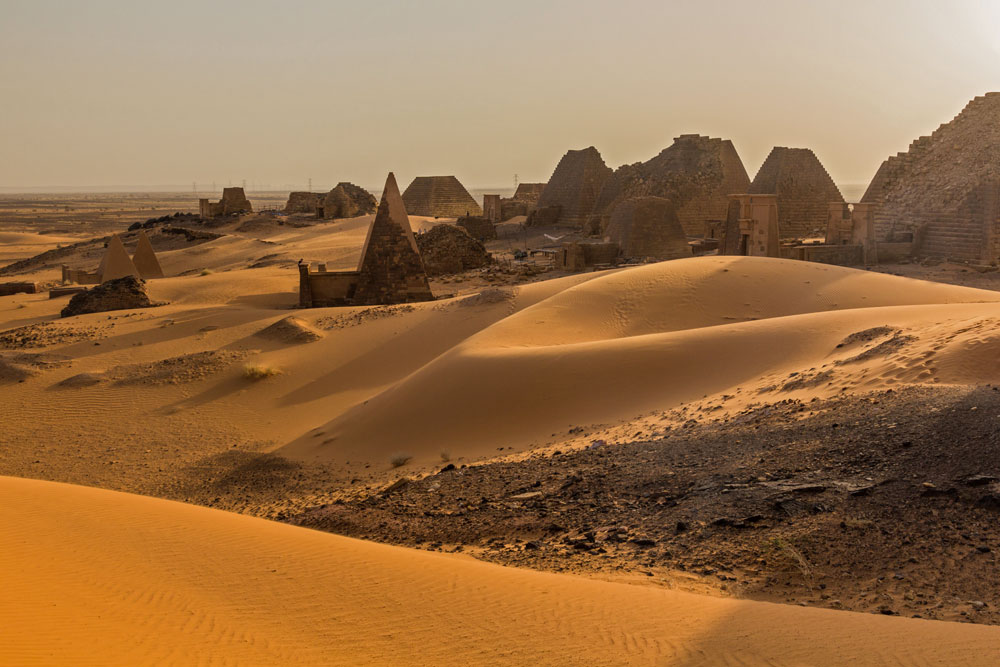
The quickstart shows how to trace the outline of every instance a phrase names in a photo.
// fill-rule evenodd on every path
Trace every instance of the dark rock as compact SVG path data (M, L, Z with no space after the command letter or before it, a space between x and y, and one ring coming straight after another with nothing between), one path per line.
M161 305L150 300L145 288L145 281L132 276L127 276L106 282L87 291L74 295L66 306L61 312L61 317L67 317L84 314L126 309L143 308Z
M482 243L473 238L462 228L448 224L439 224L428 231L415 236L428 277L433 276L458 273L468 270L488 266L494 259L486 250Z

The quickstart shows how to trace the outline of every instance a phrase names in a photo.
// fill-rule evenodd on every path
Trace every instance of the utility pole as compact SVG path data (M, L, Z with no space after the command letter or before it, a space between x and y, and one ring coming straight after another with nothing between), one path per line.
M518 174L514 174L513 183L514 181L514 188L516 191L518 184Z
M246 180L244 179L242 179L242 186L245 192L246 188Z
M311 192L312 192L312 181L311 176L308 180L308 191Z
M197 184L198 183L194 182L192 184L192 190L193 194L197 194Z

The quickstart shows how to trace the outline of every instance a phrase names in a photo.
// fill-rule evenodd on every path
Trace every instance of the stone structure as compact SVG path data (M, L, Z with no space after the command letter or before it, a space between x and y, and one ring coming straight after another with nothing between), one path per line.
M478 241L483 242L497 238L496 225L484 217L476 216L463 216L456 221L457 226L465 230L470 236Z
M433 276L458 273L486 266L492 262L492 257L481 242L471 236L459 226L448 224L438 224L431 229L416 236L417 245L428 276Z
M487 220L494 223L501 221L501 196L493 194L485 194L483 204L483 217Z
M874 215L876 207L870 204L860 203L852 204L830 203L829 208L829 214L825 242L828 246L857 246L859 250L860 260L857 264L872 264L877 262L875 236L875 226Z
M519 183L512 198L501 199L500 208L500 221L505 221L518 216L528 216L535 209L538 200L546 185L545 183Z
M907 151L888 158L880 167L862 199L862 203L875 205L875 234L881 262L885 244L897 244L912 239L914 254L985 264L1000 261L1000 93L994 92L973 99L952 121L942 125L931 134L914 140Z
M144 281L132 275L108 281L86 291L74 295L68 304L61 312L61 317L66 317L83 314L125 309L142 308L158 305L150 300L146 292Z
M89 271L77 269L71 269L66 265L62 265L62 274L61 279L63 284L74 283L80 285L93 285L100 284L101 280L99 271Z
M137 246L131 261L141 277L146 280L152 279L163 278L164 274L160 264L150 241L144 230L140 230L138 234Z
M719 247L719 255L737 255L775 257L780 257L780 232L779 213L776 195L760 195L740 194L731 196L727 212L727 217Z
M402 201L409 215L456 218L467 215L482 215L482 209L455 176L432 176L430 177L416 177L406 189L402 196Z
M320 264L314 272L308 263L299 263L300 283L300 307L310 307L393 304L433 300L427 277L394 176L390 172L374 220L368 231L357 271L327 271L325 264Z
M653 196L666 198L673 202L680 224L688 236L702 236L707 224L721 225L726 217L730 195L749 191L750 180L732 141L692 134L676 137L673 144L648 161L620 167L603 187L591 218L588 232L598 233L605 229L617 204L627 199L642 196Z
M37 283L31 282L8 282L6 283L0 283L0 296L6 296L23 293L26 294L34 294L40 292Z
M97 272L102 283L128 276L141 277L138 271L127 253L119 236L115 233L108 242L107 249Z
M809 149L797 148L774 147L762 165L747 192L756 195L776 195L779 210L781 235L785 238L823 237L825 233L830 202L844 203L843 197L831 178L813 152Z
M554 266L558 269L570 271L582 271L588 268L609 268L617 264L621 250L617 243L609 242L577 242L565 242L554 256Z
M291 192L283 212L285 215L302 214L315 215L323 204L324 194L310 192L298 191L296 192Z
M351 218L363 215L367 215L375 212L377 204L375 197L365 189L348 182L341 182L328 193L322 201L321 208L317 213L319 218L336 219Z
M528 217L528 225L541 226L552 221L560 226L582 229L592 213L604 184L611 176L613 172L605 163L597 149L592 146L581 150L570 150L563 156L537 201L536 208Z
M679 221L676 209L670 200L658 197L638 197L623 201L615 207L605 233L609 240L619 245L623 258L667 260L693 256L687 241L687 237Z
M199 199L199 207L201 218L213 218L253 212L252 205L246 197L243 187L228 187L223 190L222 199L216 203L212 203L206 198Z

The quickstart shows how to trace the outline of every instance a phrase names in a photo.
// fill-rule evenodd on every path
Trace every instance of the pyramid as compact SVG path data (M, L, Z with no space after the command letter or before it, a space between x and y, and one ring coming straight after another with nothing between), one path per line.
M915 254L986 263L1000 259L1000 243L994 227L1000 215L1000 92L992 92L972 99L957 116L930 134L914 140L906 151L890 157L882 164L861 201L876 206L875 223L877 241L891 241L901 234L913 233L918 240L913 250Z
M612 175L612 170L608 167L595 147L591 146L585 149L568 151L560 161L547 184L542 190L536 205L537 209L550 208L557 209L556 225L582 228L591 214L605 181Z
M424 267L394 175L389 173L380 203L364 244L358 270L359 274L357 286L352 301L352 305L380 305L433 300Z
M415 177L402 196L402 201L410 215L456 218L468 215L482 216L482 210L480 206L455 176L431 176L427 177Z
M824 237L831 203L844 203L844 197L811 149L799 148L774 147L760 168L748 190L748 194L772 194L777 196L778 218L780 233L783 238L804 238L812 236Z
M107 249L98 271L102 283L127 276L141 277L132 261L129 257L119 236L116 234L111 237Z
M693 236L704 236L707 222L720 223L726 219L730 194L745 193L750 185L750 180L732 141L693 134L677 136L670 146L648 161L620 167L605 184L596 203L590 225L594 231L606 228L617 204L630 198L651 196L667 198L675 205L677 217L686 234Z
M674 259L692 256L692 250L687 241L687 237L679 221L676 209L670 200L659 197L639 197L626 200L615 207L606 231L607 236L620 247L622 256L639 259L650 258L658 260Z
M136 250L132 258L133 265L143 279L147 279L163 278L164 274L150 241L144 230L140 230Z

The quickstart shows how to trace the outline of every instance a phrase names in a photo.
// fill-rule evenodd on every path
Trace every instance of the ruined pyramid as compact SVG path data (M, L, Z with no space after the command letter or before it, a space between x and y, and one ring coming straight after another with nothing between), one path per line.
M779 234L783 238L825 237L830 203L844 203L842 194L812 150L803 148L774 147L760 168L748 190L748 194L771 194L777 196Z
M119 236L116 234L111 237L98 271L101 283L131 275L137 278L142 278L129 257Z
M163 278L164 274L154 250L150 241L144 230L139 230L138 240L136 250L132 258L133 265L143 279L147 279Z
M914 254L986 263L1000 259L1000 182L1000 91L975 98L951 121L942 125L930 135L918 138L910 144L908 151L890 157L881 165L861 201L876 206L876 238L880 241L894 240L900 234L914 234Z
M561 159L547 184L543 189L536 205L536 210L549 209L555 213L551 216L540 213L539 218L554 219L556 225L569 227L582 228L588 221L605 181L612 175L612 170L608 167L595 147L591 146L585 149L568 151Z
M380 305L433 300L425 270L394 175L389 173L382 197L362 250L357 287L352 300L352 305Z
M455 176L426 176L415 178L402 195L402 201L408 213L412 215L455 218L468 215L477 216L483 215L480 206Z
M676 137L671 145L646 162L621 166L604 185L597 201L589 227L594 231L606 229L612 214L619 203L634 197L654 196L669 199L676 209L677 218L688 236L705 236L706 223L720 223L726 219L730 195L747 192L750 180L732 141L693 134Z
M606 230L606 236L612 241L618 244L624 257L639 259L669 260L692 256L692 251L674 205L670 200L659 197L638 197L625 200L615 207Z

